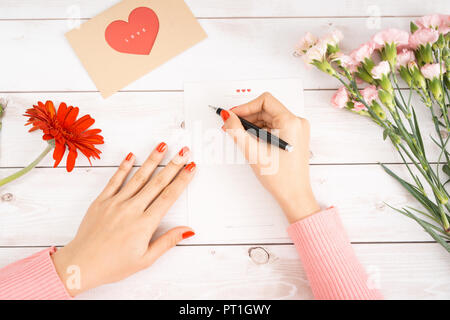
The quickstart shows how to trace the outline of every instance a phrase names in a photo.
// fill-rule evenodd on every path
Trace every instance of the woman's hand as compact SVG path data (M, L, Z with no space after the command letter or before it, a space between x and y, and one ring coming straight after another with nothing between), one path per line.
M221 115L224 121L223 129L230 134L243 152L261 183L276 199L285 213L290 224L321 210L315 199L310 185L309 172L309 146L310 128L307 120L294 115L269 93L264 93L253 101L233 108L229 112L223 111ZM273 133L294 147L292 152L287 152L263 142L259 143L255 137L247 133L240 123L237 115Z
M159 257L182 240L195 234L189 227L176 227L152 242L152 237L162 218L184 190L193 177L196 167L193 162L185 166L190 152L187 147L183 148L166 167L150 178L164 157L168 146L164 143L160 143L126 184L125 181L135 161L135 156L131 153L127 156L102 192L89 208L74 239L66 246L55 253L53 259L57 272L70 294L74 296L86 290L108 283L118 281L152 265Z

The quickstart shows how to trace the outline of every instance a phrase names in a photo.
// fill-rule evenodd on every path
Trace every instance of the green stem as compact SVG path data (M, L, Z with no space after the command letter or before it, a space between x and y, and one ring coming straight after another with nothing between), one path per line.
M48 143L48 144L44 151L31 163L26 167L11 175L7 177L0 180L0 187L24 175L34 168L54 147L54 144Z

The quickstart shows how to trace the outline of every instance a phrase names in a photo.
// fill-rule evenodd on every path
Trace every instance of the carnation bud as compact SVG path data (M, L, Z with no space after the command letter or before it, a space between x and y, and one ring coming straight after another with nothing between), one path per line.
M444 48L445 44L444 34L443 36L442 32L439 36L439 37L435 44L434 44L437 48L442 49Z
M383 89L379 89L378 91L378 95L380 100L385 106L391 110L394 108L393 97L391 93Z
M393 91L393 88L391 83L388 77L388 75L383 75L381 79L380 84L381 88L382 88L390 93L394 92Z
M333 67L331 65L327 60L319 61L315 60L312 64L314 65L320 70L332 76L336 76L337 74Z
M397 50L396 45L394 42L390 44L386 44L382 51L382 56L384 60L388 61L393 71L395 69L397 54Z
M380 119L384 121L386 118L386 114L382 107L375 101L374 100L371 107L372 111L376 113Z
M400 66L399 71L399 73L402 79L407 83L409 87L412 87L412 79L411 75L406 67L402 66Z
M421 60L423 64L434 63L434 61L432 47L430 44L431 43L427 43L425 47L421 46L421 48L419 49L421 53L420 56L421 56Z
M356 76L360 78L362 80L370 84L374 84L374 80L370 74L361 66L359 68L358 66L358 71L356 72Z
M433 78L430 82L430 90L437 101L441 102L443 98L443 93L440 81L438 78Z
M366 70L369 75L371 74L372 70L375 66L375 64L371 58L365 58L363 62L362 63L363 68Z
M417 64L414 62L412 62L408 64L408 69L416 86L417 87L423 89L425 92L426 90L426 83L425 79L418 68Z

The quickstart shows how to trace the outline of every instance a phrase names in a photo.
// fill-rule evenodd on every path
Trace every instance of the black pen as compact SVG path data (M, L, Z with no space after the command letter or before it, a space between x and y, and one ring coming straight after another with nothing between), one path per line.
M265 130L242 118L238 116L245 130L251 134L264 141L278 147L283 150L290 152L293 150L293 146L289 145L287 142ZM222 110L224 109L210 105L208 106L213 109L216 114L220 116Z

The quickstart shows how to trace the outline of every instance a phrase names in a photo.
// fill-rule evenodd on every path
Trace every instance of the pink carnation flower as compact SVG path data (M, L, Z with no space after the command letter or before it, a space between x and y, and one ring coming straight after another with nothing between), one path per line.
M438 40L439 36L439 32L433 29L419 29L410 36L409 40L409 44L412 49L416 49L421 45L425 45L428 43L432 44L436 42Z
M370 42L362 44L359 48L358 48L354 50L350 53L350 57L358 64L362 62L366 58L371 58L371 56L375 48L374 43Z
M383 74L384 75L387 75L390 71L390 67L388 62L386 61L381 61L379 64L374 67L373 68L371 74L372 72L372 77L375 79L382 79Z
M357 112L362 111L366 111L367 109L365 105L363 103L359 102L354 102L354 105L352 110Z
M420 29L428 29L430 28L436 30L440 33L447 34L450 30L450 15L444 15L434 14L432 15L428 15L420 18L415 21L415 23L418 27Z
M331 100L331 104L336 108L344 108L346 105L349 99L348 98L348 93L345 87L341 87L340 89L336 91Z
M361 91L360 92L363 98L367 103L369 105L371 105L373 101L378 99L378 92L377 88L373 85L372 85L368 87L367 87Z
M346 55L340 51L335 53L331 56L332 61L337 62L343 67L349 69L350 72L352 72L356 71L356 62L348 55Z
M338 44L343 38L343 35L341 31L337 30L333 30L332 32L328 34L321 38L321 40L327 43L327 44L334 45Z
M375 45L375 49L379 49L383 47L387 44L395 43L397 47L403 48L407 46L409 42L409 33L405 31L397 29L391 28L392 29L387 29L379 32L372 37L372 41Z
M425 64L421 69L421 71L424 77L430 80L434 79L432 78L437 78L440 76L441 68L439 64L435 63L436 64ZM446 72L444 65L442 68L443 73Z
M317 43L318 40L316 36L309 32L307 32L304 37L300 40L296 47L296 52L298 55L302 55L310 48Z
M414 61L415 59L415 57L414 52L405 48L404 49L398 50L397 55L397 68L401 67L399 66L407 67L410 61Z
M328 44L323 41L319 40L318 43L309 49L307 51L302 57L305 64L308 66L315 60L322 61L324 58L327 51L327 45Z

